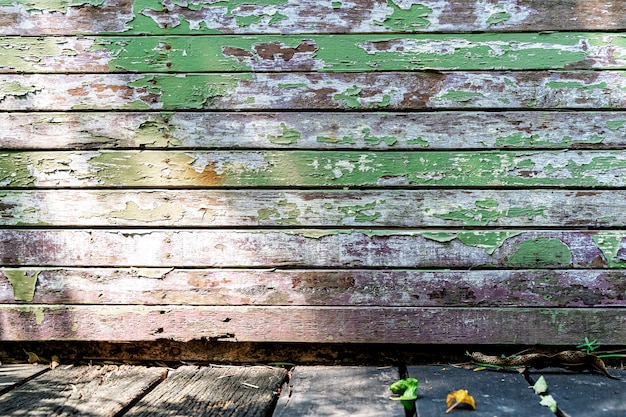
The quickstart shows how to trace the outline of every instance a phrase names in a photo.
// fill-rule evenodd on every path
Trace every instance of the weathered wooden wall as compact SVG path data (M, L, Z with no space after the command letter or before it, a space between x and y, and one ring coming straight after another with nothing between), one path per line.
M610 345L626 343L626 18L623 2L598 0L330 0L185 1L181 0L0 0L0 340L88 340L129 341L211 339L264 342L516 343L577 344L586 336Z

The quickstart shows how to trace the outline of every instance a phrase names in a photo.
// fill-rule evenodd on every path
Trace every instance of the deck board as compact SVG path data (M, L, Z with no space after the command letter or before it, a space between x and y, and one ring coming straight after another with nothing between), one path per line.
M49 370L49 367L44 365L30 364L5 364L0 366L0 395L5 393Z
M398 379L398 368L352 367L297 366L294 371L289 383L289 387L285 389L279 400L273 417L341 417L345 416L374 417L382 416L395 417L401 417L405 416L402 404L388 399L391 394L388 387Z
M626 413L626 371L622 369L609 369L610 374L621 378L618 380L610 379L599 373L587 374L588 373L579 374L552 368L531 371L531 378L535 381L543 374L548 386L548 393L555 399L560 410L571 416L602 417L623 417Z
M540 405L538 396L531 390L523 377L516 372L475 371L447 366L421 366L408 368L409 375L419 380L417 408L420 417L435 416L444 416L447 407L446 400L447 394L453 391L463 389L468 390L470 395L476 400L476 410L469 412L470 408L460 407L451 412L451 415L466 415L474 417L516 417L520 416L549 417L554 415L549 409Z
M170 372L167 379L141 400L124 415L129 417L160 416L229 416L262 417L266 416L278 394L287 373L284 369L257 366L253 367L209 367L183 366Z
M111 416L121 411L130 403L164 378L166 370L162 368L153 368L133 366L119 366L108 365L102 366L58 367L0 396L0 411L3 416L53 416L80 415L93 417L100 416Z

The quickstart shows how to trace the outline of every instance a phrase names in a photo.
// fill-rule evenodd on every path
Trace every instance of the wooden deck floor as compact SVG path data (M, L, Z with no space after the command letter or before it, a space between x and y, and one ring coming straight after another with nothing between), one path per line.
M60 366L53 370L45 366L31 365L0 365L0 416L59 416L76 415L93 417L103 416L234 416L259 417L269 415L288 373L283 369L259 366L247 367L215 366L182 366L175 369L126 365L80 366Z
M96 416L119 417L156 416L199 417L204 416L257 417L405 417L405 411L399 402L389 400L389 385L398 379L399 369L394 367L332 366L298 366L288 373L285 369L262 366L181 366L175 369L127 365L61 366L53 370L43 365L2 365L0 369L0 416ZM626 413L626 370L611 369L612 373L622 379L614 380L597 373L578 374L556 369L547 369L531 372L529 381L516 372L484 371L480 372L448 366L416 366L407 368L408 375L419 380L417 417L445 416L445 398L450 390L469 389L476 400L477 409L471 412L472 417L512 416L555 416L549 409L540 405L540 397L529 388L529 383L544 375L551 395L556 399L562 417L623 417ZM454 413L464 415L470 410L461 408Z

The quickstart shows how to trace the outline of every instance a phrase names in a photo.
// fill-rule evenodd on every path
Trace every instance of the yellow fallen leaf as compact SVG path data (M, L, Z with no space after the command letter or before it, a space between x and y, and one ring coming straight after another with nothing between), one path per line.
M49 361L47 359L40 357L35 353L33 352L29 352L24 350L24 351L28 356L28 363L49 363Z
M53 369L54 369L60 365L60 359L57 355L53 355L50 364L50 368Z
M475 402L473 397L469 395L468 390L459 390L451 392L447 395L446 402L448 406L446 413L450 412L456 407L460 404L464 403L470 405L475 411L476 407Z

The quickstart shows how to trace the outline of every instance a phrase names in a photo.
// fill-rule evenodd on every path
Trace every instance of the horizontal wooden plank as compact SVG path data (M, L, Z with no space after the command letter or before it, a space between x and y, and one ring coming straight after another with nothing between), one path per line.
M399 370L395 367L375 367L370 363L366 366L303 366L299 363L292 371L288 383L288 387L278 400L273 417L309 417L349 415L367 417L381 416L392 417L407 417L404 407L399 407L397 401L389 401L389 386L397 381L400 376Z
M271 415L273 406L287 376L287 370L280 368L271 368L267 366L244 367L238 366L203 367L184 365L168 371L168 377L152 391L133 406L123 416L134 417L197 416L208 417L265 417Z
M127 34L150 33L154 34L191 33L278 33L322 32L337 33L350 32L493 31L534 30L621 30L626 28L626 22L620 2L604 0L565 0L559 1L509 0L493 3L474 0L430 0L419 3L379 0L356 0L348 2L325 0L249 0L244 3L236 2L187 3L181 2L114 0L75 2L66 1L50 2L26 0L5 0L0 5L0 35L34 35L114 32Z
M120 412L133 401L148 392L165 377L167 370L163 368L125 365L119 366L106 365L108 366L80 366L67 368L62 366L50 371L1 396L3 414L10 416L24 415L37 416L86 415L97 417L113 416Z
M200 267L339 267L343 268L366 267L471 268L625 268L626 232L622 230L581 231L533 230L360 230L302 229L280 230L205 230L148 230L126 229L104 230L12 230L0 230L0 263L5 266L71 266Z
M77 304L206 305L345 306L424 307L626 307L626 272L622 271L548 269L544 270L440 270L434 271L412 270L366 270L360 269L338 270L315 269L303 270L185 269L164 268L0 268L0 303L59 304Z
M362 110L459 109L599 109L620 109L626 107L626 72L614 71L579 71L445 72L427 71L423 72L346 73L247 73L225 74L38 74L23 75L0 74L0 111L24 110L51 111L80 110L172 110L195 109L237 110L308 110L323 109Z
M184 148L216 148L363 149L422 149L579 148L605 148L626 147L626 115L622 112L607 111L597 112L540 112L536 111L496 112L460 112L443 111L418 113L277 112L166 112L160 113L142 112L32 113L0 113L0 148L29 149Z
M548 190L431 190L315 190L309 191L281 190L61 190L24 190L0 191L0 226L104 227L109 226L155 227L160 226L193 227L251 227L255 226L332 227L351 226L370 227L457 227L461 226L534 227L621 228L626 222L626 190L593 191L552 189Z
M155 72L226 72L289 71L354 72L436 70L491 70L626 69L626 35L620 33L566 32L549 33L501 33L393 35L362 34L356 35L316 35L190 36L92 37L0 37L0 45L11 45L0 50L0 72L10 73Z
M5 323L0 332L0 340L5 341L74 340L131 341L164 339L185 340L205 338L217 340L273 342L295 342L446 344L514 344L575 345L580 342L580 334L602 341L604 345L621 344L626 336L626 309L576 308L572 309L528 308L422 308L340 307L208 307L188 306L43 306L0 305L0 322Z
M4 394L34 378L50 370L49 366L33 364L0 364L0 395Z
M420 187L582 187L614 188L626 186L626 150L585 151L431 151L397 152L347 151L105 151L0 152L0 185L8 187L188 187L192 188L221 187L376 187L391 186Z

